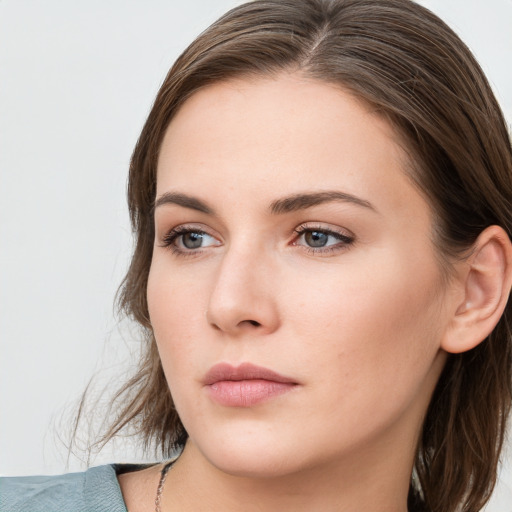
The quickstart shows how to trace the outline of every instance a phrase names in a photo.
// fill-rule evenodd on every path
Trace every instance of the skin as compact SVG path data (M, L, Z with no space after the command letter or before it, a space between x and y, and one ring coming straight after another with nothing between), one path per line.
M432 238L432 217L429 205L407 175L408 161L391 126L356 99L339 88L294 74L283 74L276 78L234 80L209 86L189 98L166 130L158 163L155 245L147 292L151 320L167 379L178 411L190 437L183 454L168 475L161 510L241 510L272 510L405 511L410 474L422 420L447 355L441 348L464 294L457 280L444 280ZM251 407L225 407L211 400L202 381L210 368L219 362L257 364L292 378L298 384L289 392ZM159 468L146 471L143 482L132 475L119 478L130 511L153 510ZM328 191L342 192L347 197L287 211L282 198ZM309 247L312 231L320 232L327 246L321 249ZM182 232L202 234L202 247L189 249L190 236ZM200 201L202 212L195 203L170 194L182 194Z

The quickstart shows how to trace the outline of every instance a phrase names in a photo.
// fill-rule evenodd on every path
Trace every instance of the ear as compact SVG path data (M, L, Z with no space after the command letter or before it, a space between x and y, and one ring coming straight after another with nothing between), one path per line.
M473 245L470 255L461 265L460 273L456 281L464 293L459 294L450 323L444 334L441 346L446 352L457 353L468 351L483 341L492 331L497 324L503 313L510 294L512 283L512 244L505 231L500 226L490 226L481 233Z

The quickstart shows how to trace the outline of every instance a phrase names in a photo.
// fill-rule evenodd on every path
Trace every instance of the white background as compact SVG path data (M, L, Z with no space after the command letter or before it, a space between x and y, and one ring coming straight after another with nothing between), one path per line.
M76 458L66 466L66 451L55 432L69 433L68 414L93 373L122 377L133 336L114 319L112 302L130 256L131 238L125 201L126 175L130 154L159 86L174 59L197 34L229 8L241 2L233 0L148 0L89 0L85 2L58 0L0 0L0 475L54 473L83 468ZM512 117L512 0L426 0L421 2L445 19L472 48L488 75L510 122ZM512 453L510 449L500 482L488 512L512 512ZM92 463L111 462L114 455L107 450ZM130 451L115 453L116 461L128 460Z

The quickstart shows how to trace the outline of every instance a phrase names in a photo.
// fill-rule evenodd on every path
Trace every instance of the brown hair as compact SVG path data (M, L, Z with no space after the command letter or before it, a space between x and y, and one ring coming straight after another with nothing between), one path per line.
M120 390L113 402L119 413L103 440L107 440L130 424L149 447L155 443L165 455L185 442L187 435L175 410L158 355L149 320L146 293L154 237L153 214L156 186L156 168L159 148L167 127L179 108L195 91L209 84L237 76L272 75L284 70L298 71L321 81L337 84L367 102L388 119L402 137L415 167L410 174L429 200L436 219L436 242L444 262L468 249L482 230L493 223L502 226L510 237L512 232L512 151L505 121L486 79L470 51L448 27L430 11L408 0L255 0L231 10L197 38L178 59L164 80L133 153L129 174L128 201L136 243L131 265L120 290L119 306L142 326L145 333L144 356L134 377ZM435 512L480 511L492 492L512 398L512 304L508 304L500 323L486 341L467 353L450 355L427 412L415 462L415 484L421 499L411 486L410 505Z

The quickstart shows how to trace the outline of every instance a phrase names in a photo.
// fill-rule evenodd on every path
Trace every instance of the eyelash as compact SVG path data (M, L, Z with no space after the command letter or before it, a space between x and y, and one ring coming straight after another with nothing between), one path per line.
M301 247L309 253L317 255L325 255L345 250L354 243L355 237L318 225L314 226L304 224L297 227L294 231L296 235L292 245ZM209 237L216 238L204 230L193 226L181 225L171 230L163 237L161 246L168 249L177 256L188 257L198 256L203 252L203 248L191 249L182 249L176 243L179 238L187 234L191 233L208 236ZM298 239L308 233L316 233L314 232L333 237L338 240L338 243L323 247L313 247L297 243Z
M204 230L192 226L182 225L171 230L163 237L161 247L167 248L174 254L184 257L196 256L202 253L202 248L194 249L183 249L177 246L176 242L181 237L187 234L192 233L208 236L214 238L214 237Z
M324 227L319 225L313 226L306 224L304 224L297 227L294 231L296 233L297 237L293 244L298 246L297 242L298 238L308 233L315 233L313 232L321 233L328 236L331 236L338 240L338 243L324 247L319 247L317 248L305 245L300 246L309 253L318 255L319 254L325 255L345 250L349 248L353 244L355 240L354 236L330 229Z

